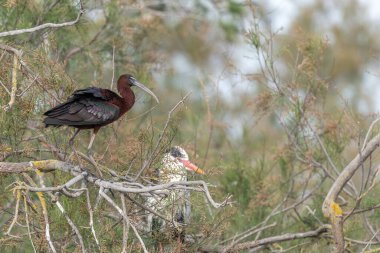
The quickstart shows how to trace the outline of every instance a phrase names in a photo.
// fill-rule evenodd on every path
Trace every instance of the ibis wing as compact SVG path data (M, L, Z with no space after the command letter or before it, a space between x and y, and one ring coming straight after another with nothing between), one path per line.
M78 90L72 94L66 102L55 107L43 114L47 116L43 122L47 125L53 125L60 126L58 125L81 126L104 125L112 122L118 118L119 114L119 107L109 102L116 94L111 91L93 87L82 90Z
M83 125L89 125L98 124L100 125L109 123L117 119L119 112L119 108L114 105L101 100L91 99L86 99L74 103L70 106L69 111L69 120L77 122Z
M115 93L109 90L96 87L90 87L88 88L77 90L68 98L68 101L71 101L76 100L82 98L97 98L102 100L106 100L106 101L110 100L114 97L118 97L119 96Z

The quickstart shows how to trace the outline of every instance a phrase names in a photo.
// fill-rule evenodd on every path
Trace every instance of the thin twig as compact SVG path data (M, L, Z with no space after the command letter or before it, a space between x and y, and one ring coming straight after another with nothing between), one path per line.
M11 93L8 89L3 83L0 79L0 83L5 90L10 96L11 94ZM4 53L5 53L5 52L4 51Z
M61 205L59 201L56 201L55 203L58 208L64 216L70 226L73 230L77 237L83 253L86 253L87 251L84 245L83 238L78 229L75 225L74 223L67 214L67 213L64 209L62 205Z
M15 191L16 197L16 201L15 212L14 217L6 233L6 235L10 235L10 233L13 227L17 221L18 217L19 209L19 205L21 197L21 191L17 189Z
M38 31L44 29L49 28L53 28L55 29L67 26L71 26L76 24L79 20L81 16L82 16L84 12L83 5L81 1L79 1L80 5L80 9L76 19L73 21L66 22L62 23L46 23L35 27L23 29L14 30L10 31L0 32L0 37L12 36L26 33L30 33Z
M128 222L135 234L138 239L139 240L144 252L144 253L148 253L148 252L144 243L142 239L134 225L132 225L129 221L128 217L127 216L122 210L119 206L117 206L115 202L106 194L102 191L100 193L104 199L108 202L116 209L126 222Z
M226 252L238 252L249 249L254 249L263 246L281 242L307 238L313 237L317 237L324 233L326 233L329 229L329 225L324 225L315 230L304 232L291 234L291 233L284 234L282 235L278 235L248 242L241 243L236 245L232 248ZM201 247L199 252L224 252L225 247L221 246L211 246L207 247Z
M89 224L91 231L92 234L99 249L100 251L100 245L98 240L96 234L94 227L93 214L93 210L91 204L89 192L89 191L86 187L86 194L87 208L89 213L90 219Z
M376 123L380 120L380 117L378 118L372 122L366 134L363 144L361 151L362 153L365 147L366 147L369 136L372 130L372 129Z
M33 249L35 253L37 253L36 249L33 242L30 229L29 218L29 214L27 200L25 194L23 197L24 201L25 217L27 228L29 238Z
M277 224L275 221L274 223L256 229L245 234L244 234L239 238L233 241L225 248L223 252L227 252L231 249L241 241L257 233L262 231L273 227L277 225Z
M110 88L112 91L114 83L115 69L115 45L113 45L113 49L112 53L113 51L112 58L112 76Z
M21 93L16 95L18 97L20 97L24 95L30 88L35 82L39 76L37 75L39 74L37 74L32 81L28 86L28 87L24 89Z
M144 162L142 167L134 179L134 181L135 181L139 178L146 168L150 165L153 160L160 145L164 137L165 133L167 129L173 113L181 104L184 104L184 102L187 98L192 92L188 92L169 112L168 113L167 121L166 122L163 129L162 130L159 138L148 160Z
M42 192L37 192L37 195L39 199L42 209L42 211L45 223L45 233L46 239L52 252L55 253L57 252L51 239L50 231L50 227L47 210L46 202Z
M13 59L12 78L12 82L11 80L12 86L10 96L10 100L8 104L2 108L5 109L3 110L8 111L12 107L15 102L15 100L17 89L17 71L19 67L19 63L18 56L15 54L14 53Z
M130 224L129 224L128 220L123 219L123 240L122 249L122 253L126 253L128 238L128 233ZM122 205L123 212L126 216L127 212L125 200L125 198L124 194L120 194L121 201Z

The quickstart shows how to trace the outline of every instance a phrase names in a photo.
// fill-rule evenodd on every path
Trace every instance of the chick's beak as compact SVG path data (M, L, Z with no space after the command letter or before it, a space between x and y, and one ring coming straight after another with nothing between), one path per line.
M189 161L187 160L180 160L186 168L187 168L192 171L193 171L198 174L205 174L205 172L197 166Z

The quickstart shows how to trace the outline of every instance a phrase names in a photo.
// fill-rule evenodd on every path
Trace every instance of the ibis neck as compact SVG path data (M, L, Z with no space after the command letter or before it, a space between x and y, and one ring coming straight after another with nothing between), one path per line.
M127 111L134 105L135 101L135 97L134 93L130 87L129 85L118 82L117 89L121 96L124 101L125 111Z

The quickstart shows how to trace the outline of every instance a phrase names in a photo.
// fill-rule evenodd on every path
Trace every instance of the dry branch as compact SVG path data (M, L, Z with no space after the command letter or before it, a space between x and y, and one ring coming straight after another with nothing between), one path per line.
M104 191L100 191L100 195L112 206L116 209L123 218L124 221L131 227L139 241L143 249L144 253L148 253L148 252L144 243L144 242L138 232L134 225L130 223L130 222L126 213L118 206L117 205Z
M48 94L58 102L61 102L50 90L46 88L44 84L39 80L38 75L33 72L31 68L29 68L27 64L25 62L22 57L22 51L4 44L0 44L0 49L7 51L11 53L12 53L18 57L19 64L22 66L21 70L28 78L33 79L32 84L35 82ZM30 86L25 89L29 89L31 85Z
M89 193L87 188L74 189L70 188L75 184L82 182L91 184L99 189L100 196L103 198L121 214L123 218L123 237L124 239L123 248L125 252L128 232L129 227L134 231L144 249L144 243L138 233L136 227L132 224L127 216L124 200L124 194L139 194L143 196L155 194L160 195L168 195L172 190L181 189L185 189L202 192L212 206L219 208L229 204L229 196L221 204L214 201L209 191L208 186L204 181L195 181L175 182L151 186L146 186L139 183L125 180L116 182L99 178L79 167L66 162L55 160L41 160L42 161L19 162L21 163L0 162L0 173L25 173L24 175L28 177L25 172L34 172L40 175L58 170L65 173L71 174L72 178L65 183L55 186L45 186L42 180L39 186L27 179L28 183L16 183L14 188L18 193L23 192L36 192L41 204L45 223L45 235L51 250L55 251L52 239L50 235L46 201L44 195L46 192L51 196L62 193L72 197L78 197L78 194L71 194L72 190L76 193L86 192L87 203L87 207L90 214L90 228L97 245L99 248L99 242L96 236L93 221L93 213L89 197ZM56 202L57 205L76 234L83 252L86 251L82 237L74 224L65 213L65 210ZM106 195L105 190L111 190L114 192L119 192L122 197L122 208L118 207L115 202ZM144 208L148 211L153 211L143 205L135 203L139 207ZM130 200L130 196L126 195Z
M167 190L176 189L189 189L202 192L204 193L211 205L217 208L224 206L228 204L229 196L221 203L215 202L212 198L207 185L204 181L200 180L196 181L174 182L152 186L145 186L131 182L126 181L120 182L115 182L99 178L85 171L83 171L77 166L64 162L56 160L42 160L40 161L35 161L16 163L0 162L0 173L18 173L34 171L49 172L56 170L69 173L76 177L63 185L51 187L38 188L36 187L28 187L25 189L33 192L48 191L59 191L69 185L78 182L80 177L82 177L88 182L92 183L97 186L105 189L109 189L123 193L147 193L168 194Z
M166 131L169 125L172 115L177 108L182 104L184 104L184 103L187 98L192 92L188 92L172 109L168 112L168 116L164 127L156 144L148 160L144 162L142 167L138 173L137 174L134 180L135 181L140 177L145 170L151 163L157 154L158 149L162 141Z
M80 9L76 19L72 21L60 23L46 23L35 27L23 29L14 30L10 31L0 32L0 37L12 36L26 33L30 33L38 31L43 29L52 28L56 29L58 28L75 25L79 20L82 15L83 15L84 11L83 6L81 0L80 3Z
M15 101L17 89L17 71L19 67L18 55L14 54L13 59L12 78L12 82L11 80L12 86L10 94L10 99L9 103L5 106L2 108L6 111L8 111L13 105Z
M367 145L363 149L343 170L338 177L334 182L327 195L322 206L322 210L325 216L329 218L332 225L334 239L336 244L336 252L343 252L345 247L343 229L343 220L342 211L339 205L335 202L338 196L344 187L355 173L371 154L377 149L380 144L380 133L370 140Z
M317 237L324 233L328 232L329 228L329 225L324 225L315 230L304 232L291 234L291 233L269 237L258 240L251 241L238 244L231 248L225 251L227 249L223 246L209 247L201 247L199 252L239 252L243 250L252 249L272 244L281 242L308 238Z

